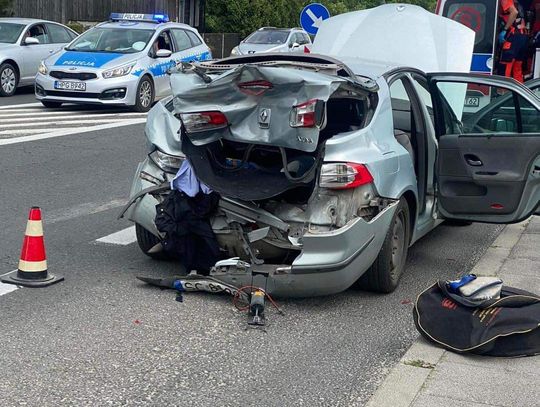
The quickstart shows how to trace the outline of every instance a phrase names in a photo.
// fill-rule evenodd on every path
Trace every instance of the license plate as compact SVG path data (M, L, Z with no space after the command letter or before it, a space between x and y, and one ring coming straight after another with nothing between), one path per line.
M55 89L66 90L85 91L86 89L86 83L82 82L62 81L55 81L54 86Z
M480 97L466 97L464 106L467 107L479 107L480 103Z

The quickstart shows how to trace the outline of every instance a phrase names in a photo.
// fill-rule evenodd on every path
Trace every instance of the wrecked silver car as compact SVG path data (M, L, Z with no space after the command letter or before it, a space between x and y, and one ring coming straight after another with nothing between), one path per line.
M330 18L323 24L314 44L314 52L331 54L336 44L327 39L340 30L358 35L366 12L395 21L392 27L409 26L414 19L429 20L428 29L457 35L438 36L455 40L433 44L436 62L418 59L413 69L402 65L411 56L388 49L386 57L378 51L377 62L349 56L354 38L339 36L342 43L333 56L274 54L243 56L195 64L183 64L171 77L173 98L158 103L149 113L146 129L150 154L137 168L128 204L122 213L136 223L139 246L149 256L158 257L162 236L155 226L156 206L170 192L171 182L184 160L188 160L198 180L222 197L210 222L225 261L217 262L210 275L234 286L250 285L253 278L262 287L267 276L267 291L273 295L302 297L338 293L355 284L376 292L391 292L396 288L405 265L408 247L446 219L507 223L530 217L540 202L540 128L527 135L519 125L509 131L501 131L495 116L480 129L466 130L461 123L468 85L491 88L494 100L501 89L512 93L539 114L540 99L513 80L460 73L444 73L453 70L466 71L470 63L474 33L461 25L412 6L390 5ZM369 49L363 49L361 57L369 58ZM424 73L434 67L441 72Z

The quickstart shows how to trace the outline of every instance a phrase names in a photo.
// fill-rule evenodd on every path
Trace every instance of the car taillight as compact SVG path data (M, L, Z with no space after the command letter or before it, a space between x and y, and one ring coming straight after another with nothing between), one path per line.
M187 133L192 133L204 131L214 130L227 127L228 123L226 116L222 112L216 111L209 111L207 112L185 113L179 114L181 120Z
M322 108L324 102L316 99L313 99L301 104L294 106L291 112L290 119L290 126L294 128L303 127L309 128L311 127L315 127L320 124L320 120L322 116Z
M245 94L258 96L262 94L266 91L273 88L273 83L263 80L256 80L254 81L242 82L237 85L240 90Z
M353 188L373 182L373 177L365 165L353 163L326 163L322 165L319 180L319 185L321 188L340 189L348 189Z
M311 53L310 49L306 46L304 46L304 53Z

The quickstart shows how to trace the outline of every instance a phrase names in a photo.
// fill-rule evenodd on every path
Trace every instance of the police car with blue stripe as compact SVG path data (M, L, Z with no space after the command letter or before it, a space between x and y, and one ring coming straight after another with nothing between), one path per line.
M170 94L169 79L166 72L179 61L197 61L211 59L211 52L195 28L183 24L170 22L167 15L130 14L112 13L109 21L101 23L78 37L63 49L41 62L35 83L36 98L42 102L45 107L59 107L63 103L95 104L121 106L131 106L134 110L144 112L150 109L154 101Z

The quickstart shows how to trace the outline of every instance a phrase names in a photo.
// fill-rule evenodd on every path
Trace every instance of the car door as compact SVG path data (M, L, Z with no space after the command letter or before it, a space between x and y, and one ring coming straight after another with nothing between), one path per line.
M528 89L512 79L484 75L439 73L428 75L430 91L433 97L438 141L438 154L436 166L438 210L444 218L495 223L513 223L525 219L537 210L540 200L540 100ZM467 96L467 90L482 87L490 99L487 105L472 110Z
M54 46L51 42L50 37L43 23L37 23L39 24L34 24L28 27L21 41L22 54L23 58L23 63L21 69L22 73L21 77L22 81L26 81L33 80L33 77L37 74L37 70L40 62L54 52ZM39 44L34 44L26 45L25 40L29 37L33 37L39 40Z

